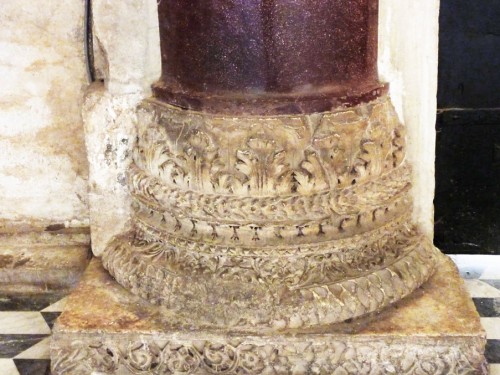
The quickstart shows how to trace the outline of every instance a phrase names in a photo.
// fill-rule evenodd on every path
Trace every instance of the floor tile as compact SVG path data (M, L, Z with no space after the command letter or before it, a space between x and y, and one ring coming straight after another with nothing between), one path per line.
M486 346L485 356L489 363L500 363L500 340L488 340Z
M490 362L490 375L500 375L500 364L491 364Z
M50 337L46 337L36 344L27 349L14 357L17 359L50 359L50 345L51 339Z
M464 280L466 288L471 296L477 298L500 298L500 290L488 283L482 280L471 279Z
M491 264L488 265L485 269L482 274L479 278L482 279L500 279L500 257L496 257L498 258L492 260Z
M42 311L41 314L49 327L51 330L53 327L53 325L58 316L62 313L60 312L46 312Z
M62 312L66 303L67 299L67 297L65 297L59 300L42 310L40 311L47 312Z
M11 359L0 359L0 364L1 374L4 375L20 375L13 360Z
M48 335L25 335L14 334L10 335L0 335L0 358L12 358L21 353L40 342L44 339L48 337Z
M50 334L51 332L49 327L40 312L0 312L0 334Z
M27 359L14 359L14 362L20 375L50 375L50 360L46 359L37 360Z
M481 322L481 324L485 330L487 334L487 339L492 340L500 340L500 319L498 318L484 317L486 318L480 318Z
M0 311L39 311L46 308L60 300L63 296L56 294L42 294L36 295L0 295Z
M487 284L492 286L497 289L500 290L500 279L482 279L481 282L483 282Z
M500 298L473 298L473 301L480 316L483 317L500 318ZM498 324L500 324L500 319L498 319Z

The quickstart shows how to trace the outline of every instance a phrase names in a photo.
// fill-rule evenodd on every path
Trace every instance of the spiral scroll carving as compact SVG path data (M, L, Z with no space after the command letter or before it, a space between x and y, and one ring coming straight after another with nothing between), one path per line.
M254 342L200 341L167 339L161 340L148 337L140 341L129 341L120 345L105 341L68 343L65 347L59 345L54 351L53 371L58 374L88 374L90 370L109 375L118 374L152 374L156 375L179 374L289 374L293 373L337 374L356 375L365 374L380 375L385 374L422 375L482 374L485 369L480 354L475 347L460 342L453 345L444 345L413 343L402 344L369 342L355 345L340 339L309 343L305 342L301 343L290 340L286 343L277 341L268 343Z

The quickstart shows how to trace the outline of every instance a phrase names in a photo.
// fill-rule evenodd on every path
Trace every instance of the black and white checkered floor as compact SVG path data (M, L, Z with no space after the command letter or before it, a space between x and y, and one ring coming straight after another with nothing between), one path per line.
M51 329L55 320L60 314L64 306L65 300L63 296L54 294L33 296L0 296L0 375L50 375L50 355L49 350Z
M19 296L0 296L0 375L50 375L49 349L51 328L55 320L64 307L65 299L60 295L45 295L25 297ZM481 321L487 333L488 340L486 355L491 367L491 375L500 375L500 256L462 255L451 256L458 266L481 317Z

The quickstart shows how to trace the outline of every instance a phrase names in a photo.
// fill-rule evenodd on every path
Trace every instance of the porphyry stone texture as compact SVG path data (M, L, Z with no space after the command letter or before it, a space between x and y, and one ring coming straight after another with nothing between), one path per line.
M441 255L438 262L438 270L433 277L413 294L381 312L347 323L298 330L286 329L273 332L259 330L241 331L224 328L215 329L186 320L166 309L151 304L125 290L109 276L96 258L92 261L81 283L70 297L65 309L55 326L51 350L53 373L79 375L95 373L120 375L131 374L389 374L487 374L487 367L484 357L485 334L480 325L479 318L454 265L449 258Z

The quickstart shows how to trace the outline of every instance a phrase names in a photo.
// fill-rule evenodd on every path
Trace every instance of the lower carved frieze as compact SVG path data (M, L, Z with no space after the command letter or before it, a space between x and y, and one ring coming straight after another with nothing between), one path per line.
M371 271L385 267L413 250L422 240L415 229L408 226L408 215L404 215L398 219L366 235L359 235L349 238L315 243L304 246L299 245L283 247L271 246L264 247L224 246L176 238L160 232L156 229L136 219L136 229L131 240L133 248L140 256L154 260L155 264L162 267L168 272L179 275L211 275L224 279L232 278L246 283L262 283L270 287L284 285L293 288L307 287L313 285L357 277Z
M338 214L338 209L329 206L333 200L339 201L341 197L335 196L325 199L313 197L302 197L286 204L282 202L261 202L257 199L247 208L247 212L243 209L247 202L239 202L237 211L229 211L226 202L211 203L207 198L204 206L200 204L204 212L213 212L222 206L228 211L224 219L220 218L197 216L194 211L196 210L193 200L188 200L189 204L183 204L186 199L178 196L175 205L162 205L154 201L155 194L145 192L133 194L134 219L174 237L216 244L225 244L229 246L247 245L247 247L282 246L292 243L306 245L313 243L348 237L372 230L412 210L412 201L409 193L410 183L404 181L401 190L381 199L371 192L367 186L364 191L354 192L358 198L356 209L348 213ZM273 204L289 211L297 210L309 212L302 216L283 218L270 216L266 219L256 219L248 212L260 210L256 207L269 207ZM307 204L308 209L302 208L301 199L309 199L313 202ZM362 204L362 196L371 196L370 204ZM179 207L184 205L187 212L191 206L192 214L180 212Z
M376 311L408 295L425 281L433 273L435 259L439 252L424 236L415 236L409 247L400 247L401 254L393 258L391 262L377 265L376 261L366 269L358 269L356 276L346 277L344 265L338 270L329 266L329 257L321 258L317 265L308 273L312 280L308 280L301 270L296 270L294 261L272 258L274 267L256 262L247 265L249 270L261 268L259 272L282 282L271 283L259 282L255 271L223 277L217 273L216 264L210 272L184 271L185 264L177 269L172 266L179 259L175 254L165 258L171 261L170 268L156 258L158 248L150 247L151 252L144 251L145 244L135 241L133 232L115 239L103 254L103 265L117 281L129 290L153 303L163 305L188 320L193 320L209 326L221 326L245 328L254 327L277 330L285 328L300 328L340 322ZM323 277L330 272L343 277L339 279ZM396 248L405 244L396 240L391 247ZM191 266L198 267L199 259ZM362 259L370 258L363 254ZM240 266L233 269L246 269ZM231 272L231 266L225 272ZM255 277L248 280L244 277Z
M291 374L300 375L313 374L336 375L382 375L387 374L410 375L461 375L486 374L486 369L479 342L474 345L467 341L421 343L413 341L395 343L365 340L353 341L304 334L301 341L291 337L268 337L267 340L235 337L196 339L144 335L141 339L102 340L97 337L81 340L57 340L52 349L52 372L58 375L80 375L94 373L105 375L164 375L171 374L202 375L209 374L286 375Z
M377 209L397 197L406 195L411 187L411 171L407 163L385 174L381 175L379 179L362 184L357 184L341 190L330 190L308 195L281 195L262 197L253 197L230 195L209 194L181 188L162 183L160 179L132 164L129 174L130 188L135 200L153 210L161 212L167 207L170 214L180 217L188 217L198 221L232 222L237 225L270 221L301 222L320 219L334 215L355 215L361 210Z

